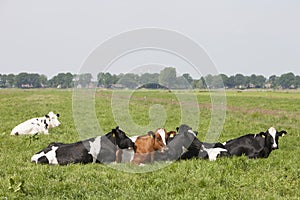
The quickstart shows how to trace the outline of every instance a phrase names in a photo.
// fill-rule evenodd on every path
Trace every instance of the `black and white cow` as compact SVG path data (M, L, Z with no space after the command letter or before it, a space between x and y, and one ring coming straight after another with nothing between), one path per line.
M50 128L56 127L60 125L60 123L58 120L59 114L54 114L52 111L43 117L33 118L26 121L18 125L12 129L11 134L12 135L21 135L28 134L32 135L37 133L41 133L48 134Z
M203 142L202 146L199 153L198 158L206 159L210 159L208 160L213 161L217 159L217 157L225 157L229 156L229 154L227 150L223 144L218 142L216 143L207 143Z
M185 160L195 158L208 159L211 161L213 161L217 159L217 157L221 157L226 156L228 155L227 150L226 150L224 145L220 143L208 143L202 142L196 137L194 137L194 138L190 145L185 152L181 155L180 159ZM177 128L177 131L180 132L183 130L192 130L192 128L184 124Z
M160 153L158 152L156 156L158 160L175 160L180 159L185 160L195 158L200 158L204 159L215 160L219 156L224 156L228 153L224 146L220 143L216 143L212 144L200 142L196 135L197 135L197 132L192 130L192 128L185 124L184 124L176 128L178 133L172 139L167 145L169 150L164 153Z
M266 132L262 132L258 134L248 134L228 141L224 143L225 148L227 149L229 154L233 156L240 156L244 154L245 155L249 158L267 158L273 149L278 149L278 138L287 134L287 132L283 130L279 132L273 127L270 127Z
M82 141L77 142L69 144L59 143L51 143L44 149L32 156L31 162L46 164L53 164L66 165L72 163L84 163L82 164L91 163L110 163L116 161L116 153L119 148L123 149L128 148L133 148L134 144L118 126L115 129L103 136L100 136Z
M189 128L181 128L186 125L182 125L179 129L177 134L171 132L170 137L168 140L167 145L167 150L163 152L156 151L155 156L155 161L173 161L178 160L183 153L185 149L189 148L189 147L193 141L196 136L196 134Z

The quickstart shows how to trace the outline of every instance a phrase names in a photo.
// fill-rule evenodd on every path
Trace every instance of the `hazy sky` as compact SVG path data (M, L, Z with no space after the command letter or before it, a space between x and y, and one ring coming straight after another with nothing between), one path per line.
M230 75L241 73L245 75L260 74L265 76L278 75L289 72L300 75L300 1L296 0L258 0L238 1L234 0L208 1L178 1L170 0L158 1L154 0L148 1L102 1L98 0L92 1L57 1L25 0L27 1L0 0L0 73L6 73L34 72L47 75L49 78L61 72L68 72L77 73L85 60L94 49L108 39L123 32L144 27L156 27L176 31L187 36L202 46L215 64L219 73ZM124 58L123 63L115 63L115 68L112 73L124 73L132 71L132 66L137 64L134 60L146 56L144 51L144 55L134 54ZM181 65L180 61L171 61L167 56L163 65ZM148 59L144 64L142 58L138 65L144 65L152 62ZM187 66L182 72L192 73L191 68ZM154 59L153 63L159 62Z

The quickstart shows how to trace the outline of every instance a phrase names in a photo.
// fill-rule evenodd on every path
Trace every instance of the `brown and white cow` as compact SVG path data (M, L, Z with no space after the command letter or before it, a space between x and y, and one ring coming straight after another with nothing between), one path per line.
M134 153L135 153L133 149L119 149L117 152L117 162L120 163L130 163L132 162L134 157ZM176 131L172 131L166 132L167 131L163 128L159 128L154 132L157 132L162 138L162 140L164 144L166 143L167 144L175 137L176 133ZM134 142L136 141L136 139L140 136L134 136L129 138ZM163 138L165 138L165 142L164 142Z
M164 143L159 131L154 132L149 130L148 134L142 136L138 136L136 139L134 147L134 156L132 162L133 164L142 165L146 163L150 163L154 161L154 155L155 151L159 151L164 152L162 151L166 150L166 146Z
M167 129L162 128L158 128L155 130L155 134L156 133L160 134L161 137L164 145L167 145L167 141L169 137L169 135L166 130ZM136 140L139 136L131 136L130 138L134 143Z

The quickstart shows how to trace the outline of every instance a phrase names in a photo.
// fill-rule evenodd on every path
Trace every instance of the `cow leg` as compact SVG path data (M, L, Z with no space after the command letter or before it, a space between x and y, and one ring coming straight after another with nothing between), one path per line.
M153 152L150 152L150 162L151 164L154 160L154 155L155 151L151 151Z
M259 154L260 153L254 152L256 153L252 153L247 155L249 159L255 159L260 157Z
M116 152L116 161L117 163L121 163L122 159L122 155L123 153L121 149L118 149Z
M134 156L133 160L132 161L133 164L139 165L141 162L141 155L139 153L135 153Z

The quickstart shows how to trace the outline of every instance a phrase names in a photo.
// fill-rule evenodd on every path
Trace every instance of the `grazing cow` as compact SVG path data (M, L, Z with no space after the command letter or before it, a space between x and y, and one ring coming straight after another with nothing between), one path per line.
M14 128L12 129L11 134L12 135L20 135L29 134L34 135L32 134L40 133L49 134L49 129L60 125L60 123L58 120L59 114L55 114L51 111L46 115L44 117L34 118L28 120L18 125Z
M133 163L139 165L151 162L155 161L154 160L154 155L155 151L162 151L166 150L166 146L164 145L163 140L161 136L158 132L155 132L149 131L147 135L139 136L137 138L134 145L134 156L132 162Z
M220 143L208 143L202 142L196 137L194 137L194 138L190 145L185 152L181 155L180 159L185 160L195 158L209 159L211 161L215 161L218 156L222 157L228 155L227 150L226 150L224 145ZM177 128L177 132L188 131L186 130L192 131L192 128L187 125L184 124Z
M49 144L46 148L32 156L31 162L46 164L53 164L66 165L72 163L84 163L82 164L91 163L110 163L116 161L116 153L118 148L133 148L134 144L119 127L117 127L108 133L104 136L99 136L95 138L91 138L86 140L73 143L69 144L59 143L53 143Z
M283 130L279 132L273 127L270 127L266 132L262 132L258 134L248 134L235 139L230 140L224 143L225 148L227 149L230 155L235 156L240 156L244 154L249 158L267 158L273 149L278 149L278 137L283 136L288 133L287 132Z

